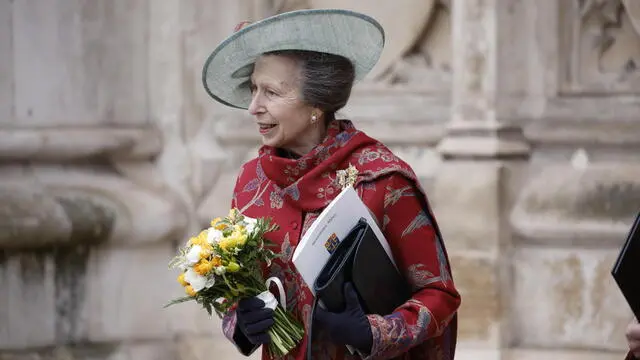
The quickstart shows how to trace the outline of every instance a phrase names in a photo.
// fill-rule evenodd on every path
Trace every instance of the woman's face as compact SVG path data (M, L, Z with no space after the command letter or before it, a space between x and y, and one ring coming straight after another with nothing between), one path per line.
M252 87L252 100L248 110L255 118L258 130L261 135L263 144L288 150L300 155L305 154L322 141L325 134L325 129L320 118L320 112L302 102L301 87L301 71L297 61L287 56L269 55L264 55L257 60L251 77ZM317 121L312 122L312 115L317 116Z

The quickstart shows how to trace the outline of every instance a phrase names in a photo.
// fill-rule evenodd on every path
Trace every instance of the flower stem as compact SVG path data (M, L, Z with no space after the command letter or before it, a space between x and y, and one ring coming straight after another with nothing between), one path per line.
M279 356L284 356L296 347L301 340L304 334L304 329L300 323L288 313L279 306L274 310L274 324L269 331L270 336L272 341L269 345L269 350L272 355Z

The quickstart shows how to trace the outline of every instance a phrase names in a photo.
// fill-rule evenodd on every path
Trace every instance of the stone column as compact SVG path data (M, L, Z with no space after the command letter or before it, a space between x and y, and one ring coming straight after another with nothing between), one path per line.
M522 131L517 125L509 125L506 110L514 83L510 78L519 76L508 70L516 70L511 58L517 50L514 44L508 42L508 38L520 35L507 33L512 15L505 8L512 5L513 0L471 0L469 1L454 1L452 5L453 30L452 58L453 72L451 120L447 128L447 135L442 141L439 148L445 159L465 160L480 159L492 160L503 159L522 159L528 157L529 147L523 137Z
M454 279L462 295L459 323L459 358L501 358L501 350L509 340L505 329L508 303L502 298L509 293L508 285L510 236L505 215L508 211L508 180L513 169L528 160L529 148L521 130L514 122L508 109L517 84L505 76L513 76L509 69L517 65L518 57L507 56L518 51L508 37L519 35L510 27L521 14L514 10L516 0L466 0L452 2L453 50L453 73L451 117L446 133L438 148L444 160L434 182L434 190L431 196L452 261ZM488 350L485 357L480 355L483 349Z

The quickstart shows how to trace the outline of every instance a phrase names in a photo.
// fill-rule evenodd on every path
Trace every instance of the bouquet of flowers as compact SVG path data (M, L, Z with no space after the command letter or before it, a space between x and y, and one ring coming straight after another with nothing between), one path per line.
M181 272L177 280L184 288L187 295L172 301L165 306L192 300L202 305L211 316L213 309L219 317L223 317L242 298L258 296L270 307L274 309L274 324L269 331L270 338L269 351L276 356L283 356L293 349L303 337L304 327L279 305L269 290L262 275L262 264L270 265L272 260L279 255L268 249L269 245L263 234L276 230L278 226L263 218L255 219L243 216L237 209L231 209L227 217L214 219L209 227L190 239L169 264L170 268L178 268ZM283 300L280 305L287 306Z

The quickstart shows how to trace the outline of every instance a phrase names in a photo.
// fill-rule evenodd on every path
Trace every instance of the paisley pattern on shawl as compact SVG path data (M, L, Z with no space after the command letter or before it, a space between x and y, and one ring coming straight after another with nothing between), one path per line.
M403 272L416 294L395 312L385 316L367 315L372 328L374 346L368 358L437 359L450 360L447 356L455 347L455 311L459 303L459 297L452 283L447 255L438 237L434 235L431 210L411 168L381 143L358 130L347 119L331 122L325 139L309 153L297 159L280 157L277 148L262 145L257 157L243 165L234 190L232 205L251 217L271 217L279 226L278 230L267 235L278 247L281 257L263 269L265 277L276 276L283 282L287 298L287 307L304 325L308 333L313 295L291 262L291 257L301 237L326 205L340 193L341 189L336 180L336 171L352 165L359 169L355 188L383 228ZM347 360L360 358L357 354L351 355L345 347L331 343L321 331L316 332L314 327L314 340L311 347L315 359ZM226 336L233 341L236 316L231 312L225 317L223 329ZM307 340L306 335L301 344L284 359L304 360ZM420 298L420 291L433 291ZM269 359L268 353L263 349L263 359ZM256 349L240 349L245 354ZM414 254L426 254L418 259ZM434 296L440 292L445 295Z

